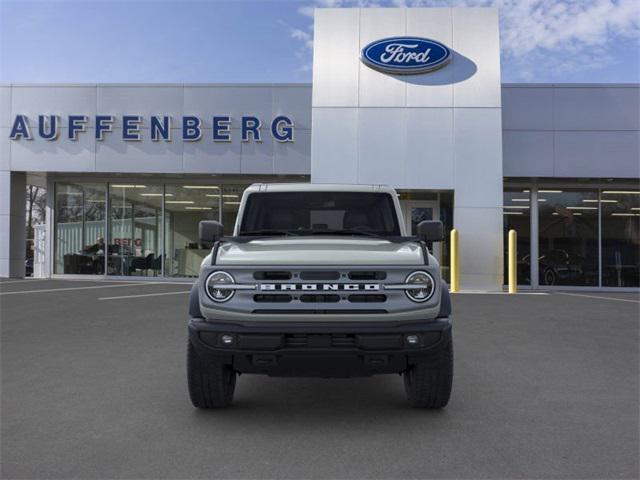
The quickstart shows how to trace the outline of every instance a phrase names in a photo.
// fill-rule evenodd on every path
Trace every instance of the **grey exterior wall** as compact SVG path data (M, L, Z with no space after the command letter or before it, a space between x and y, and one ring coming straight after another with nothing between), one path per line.
M308 174L310 167L311 115L311 86L302 84L280 85L135 85L21 85L0 87L0 129L2 153L0 167L16 171L71 172L266 174ZM64 122L61 137L54 141L46 141L35 135L33 140L9 140L10 127L17 114L27 115L33 132L37 130L38 115L58 114L64 118L69 114L90 116L87 132L80 133L77 141L67 140ZM295 125L295 142L279 143L270 136L270 121L280 114L291 116ZM148 118L152 115L170 115L172 119L172 141L150 141ZM239 128L241 115L255 115L263 121L262 142L241 142ZM121 115L143 115L142 140L125 142L121 137ZM224 143L213 143L212 138L212 115L231 115L232 141ZM182 141L181 132L183 115L194 115L203 119L202 139L194 142ZM95 114L116 116L114 132L108 133L103 141L95 140Z
M311 160L311 182L337 182L387 184L396 188L411 189L454 190L454 226L460 230L461 282L466 288L502 288L502 161L499 33L497 9L487 8L357 8L353 9L316 9L314 29L313 102L313 126ZM451 49L453 58L450 64L434 72L408 76L386 74L372 69L360 62L360 50L371 42L383 38L404 35L424 37L441 42Z
M502 86L503 144L503 169L505 177L561 177L626 178L636 179L640 177L640 85L623 85L589 84L579 85L557 84L507 84Z
M222 85L134 85L28 85L0 86L0 171L67 172L286 174L311 174L311 84L258 86ZM640 177L640 85L588 84L503 84L501 89L502 113L503 173L505 177L566 177L623 178L636 179ZM170 114L175 116L173 130L179 132L181 114L202 115L205 122L204 138L196 143L174 139L170 144L143 142L122 142L115 130L113 139L95 142L91 128L75 143L62 138L54 142L9 140L9 131L16 114L29 114L32 126L38 114L94 114L96 113L117 115L139 113L146 117L152 114ZM265 121L280 113L291 115L296 123L295 142L283 145L268 138L267 144L258 146L242 145L237 131L238 121L234 122L234 140L229 144L213 144L207 136L211 134L210 115L227 112L236 115L249 114L263 115ZM453 174L453 165L445 165L428 171L430 188L447 188ZM326 145L328 162L332 160L331 148L348 143L356 153L355 134L347 129L336 129L334 142ZM436 138L441 138L447 119L414 124L418 135L429 131ZM356 179L356 173L351 166L338 162L343 179ZM414 177L406 179L411 188L425 188L427 178ZM395 115L391 109L384 109L390 120ZM354 115L345 110L344 116ZM416 95L407 91L409 97Z

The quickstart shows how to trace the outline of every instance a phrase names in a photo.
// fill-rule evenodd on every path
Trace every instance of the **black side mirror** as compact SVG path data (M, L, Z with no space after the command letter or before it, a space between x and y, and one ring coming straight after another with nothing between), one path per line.
M204 220L199 222L199 235L200 243L207 244L215 243L218 240L223 236L223 226L220 222L211 220Z
M424 221L420 222L417 226L417 235L422 241L429 242L438 242L444 240L444 228L442 222L438 220L431 221Z

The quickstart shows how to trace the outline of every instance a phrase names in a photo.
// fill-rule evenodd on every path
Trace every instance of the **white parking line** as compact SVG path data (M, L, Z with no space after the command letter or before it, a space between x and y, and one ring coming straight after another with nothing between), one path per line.
M461 294L487 295L549 295L549 292L529 292L525 291L512 294L502 291L489 291L467 290L463 290L458 292L451 292L452 295Z
M113 280L101 278L87 278L83 279L77 278L36 278L38 279L30 278L23 278L14 280L0 281L0 285L14 283L23 283L28 284L34 282L40 282L47 281L51 282L78 283L98 282L103 283L121 283L125 282L129 283L135 280ZM140 280L140 283L161 283L159 282L148 282L145 280Z
M29 294L36 293L46 293L64 291L84 290L89 289L95 289L110 288L130 286L157 285L157 283L151 283L141 282L139 283L127 283L107 285L101 285L78 287L52 288L52 289L31 290L8 292L0 292L0 295Z
M183 294L190 293L190 290L183 290L185 291L169 292L164 292L147 294L131 295L122 296L108 297L103 297L97 299L99 300L113 300L126 299L146 297Z
M617 298L611 297L600 296L584 294L571 293L561 292L557 292L557 294L571 296L591 298L595 299L599 299L615 301L635 303L640 304L640 300L626 299Z
M3 285L7 284L20 283L27 283L51 280L47 278L43 278L41 279L24 279L16 280L4 281L0 281L0 286Z

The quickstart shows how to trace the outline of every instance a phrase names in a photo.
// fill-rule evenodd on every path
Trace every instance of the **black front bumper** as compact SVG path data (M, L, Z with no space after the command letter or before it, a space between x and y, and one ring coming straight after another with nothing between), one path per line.
M200 357L233 365L234 369L242 373L259 373L275 376L322 377L352 377L386 373L398 373L404 371L409 365L436 357L440 351L451 339L451 324L448 318L400 325L394 324L377 325L317 323L307 325L280 323L270 323L246 326L192 318L189 323L189 338ZM418 340L415 344L408 343L407 336L416 336ZM230 344L223 343L223 337L232 339Z

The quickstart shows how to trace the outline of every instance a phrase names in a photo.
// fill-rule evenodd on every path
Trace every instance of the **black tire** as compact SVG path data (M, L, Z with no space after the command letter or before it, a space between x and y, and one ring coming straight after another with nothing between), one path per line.
M544 271L543 276L543 284L546 285L555 285L557 282L557 276L556 272L552 269L548 268Z
M451 339L440 352L437 357L431 360L415 364L409 367L404 373L404 381L407 398L411 406L418 408L438 409L446 406L449 400L452 388L453 372L453 345Z
M205 362L197 353L191 341L189 341L187 359L188 381L189 396L194 407L205 409L226 407L231 404L233 398L236 382L236 373L231 366L218 361L211 361Z

